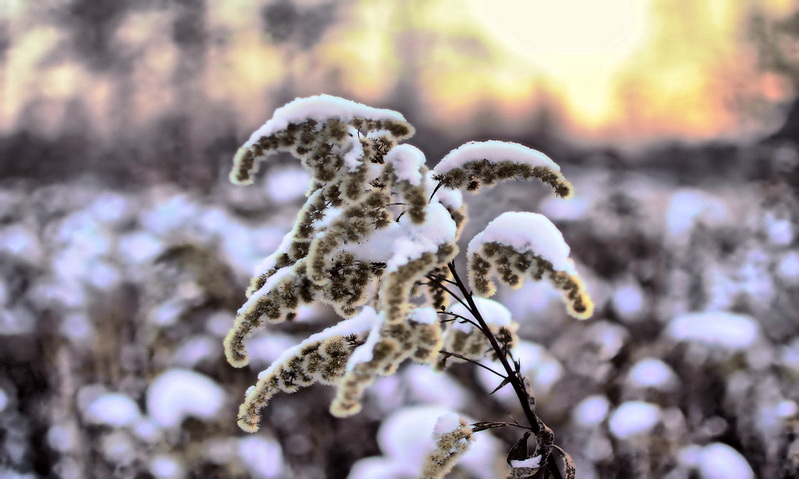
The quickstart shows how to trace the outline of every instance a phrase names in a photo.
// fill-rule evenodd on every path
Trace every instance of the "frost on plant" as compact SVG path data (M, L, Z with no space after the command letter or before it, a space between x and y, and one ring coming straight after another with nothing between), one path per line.
M338 324L312 336L286 352L259 376L258 383L248 390L239 414L239 426L248 431L258 430L259 411L276 392L293 392L316 381L336 386L336 394L330 410L335 416L347 416L360 411L362 395L378 376L392 374L405 359L446 367L446 359L476 360L492 348L505 367L508 380L520 394L527 394L520 376L506 360L517 329L502 305L473 295L458 276L453 262L459 251L458 242L467 215L459 187L473 192L502 180L535 178L552 187L557 196L570 197L573 189L560 172L560 167L544 154L517 144L493 141L467 143L449 154L430 170L421 150L402 142L415 131L398 112L373 108L330 95L298 99L280 108L236 153L230 178L234 183L251 184L258 162L274 152L289 152L312 174L306 200L293 227L276 250L261 263L247 291L247 299L225 341L227 361L238 368L248 363L244 341L257 327L293 319L300 305L319 302L329 305L343 318ZM492 276L511 286L519 286L526 277L549 280L561 291L570 314L582 319L591 315L591 304L559 231L545 216L518 212L501 215L470 242L468 250L469 284L477 295L488 297L495 291ZM461 443L472 432L459 427L440 436L440 441L454 441L459 445L432 460L437 472L452 467ZM533 423L534 412L527 406L532 431L544 430ZM453 297L459 305L447 310Z

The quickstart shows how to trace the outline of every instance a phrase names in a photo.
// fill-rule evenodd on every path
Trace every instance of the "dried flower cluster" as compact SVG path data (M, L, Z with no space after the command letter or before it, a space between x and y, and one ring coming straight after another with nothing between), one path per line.
M436 441L436 448L428 456L421 475L421 479L436 479L444 477L454 466L460 456L468 449L469 445L474 439L474 432L465 419L453 414L447 414L438 419L433 435Z
M540 280L545 276L559 289L563 292L569 313L580 319L590 317L593 311L592 304L576 271L573 262L568 259L568 249L559 230L544 216L532 213L507 212L501 215L489 224L484 231L475 236L469 244L468 250L470 271L469 283L473 290L482 296L491 297L497 290L490 276L495 275L506 285L517 288L522 285L527 274L534 280ZM517 231L512 235L507 235L514 227Z
M390 375L406 359L445 367L446 358L480 359L491 349L503 360L515 339L516 325L505 308L489 299L471 297L491 316L484 328L475 327L475 308L447 309L451 297L457 297L444 285L460 283L452 263L459 250L457 245L466 217L462 195L455 187L473 191L501 180L536 178L553 187L558 196L571 196L572 186L561 176L558 165L541 153L516 144L499 142L469 143L451 152L432 170L427 167L423 153L411 145L397 144L415 131L399 113L370 107L327 95L295 100L277 111L236 153L231 181L250 184L258 160L271 153L285 151L298 158L312 176L306 202L278 249L263 261L247 292L248 297L225 341L226 357L237 368L248 364L244 340L265 322L276 323L293 319L299 306L317 301L331 306L345 319L287 351L260 375L257 385L249 389L239 415L239 426L248 431L258 430L259 411L278 391L293 392L316 381L337 386L330 412L339 417L359 412L363 393L380 375ZM492 273L511 286L518 286L526 273L535 279L547 278L562 290L573 316L588 317L592 308L560 234L546 218L528 213L514 213L512 218L500 217L470 243L469 277L473 290L484 297L493 294ZM429 462L426 477L439 477L451 468L472 432L463 425L438 437L440 453Z

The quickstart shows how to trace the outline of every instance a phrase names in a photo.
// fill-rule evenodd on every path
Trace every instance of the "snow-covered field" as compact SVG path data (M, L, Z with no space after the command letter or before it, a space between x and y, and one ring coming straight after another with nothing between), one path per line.
M411 363L370 389L361 415L339 421L328 414L332 389L318 385L293 395L278 395L265 411L261 432L249 436L236 427L236 408L253 377L299 340L336 322L331 310L306 307L295 321L269 330L250 340L251 366L237 371L224 362L222 343L254 267L277 247L291 224L308 178L298 169L284 167L269 170L263 182L247 188L219 187L213 195L201 196L166 185L116 192L91 179L47 186L8 184L0 189L0 477L312 478L410 477L440 410L455 410L475 420L506 420L508 411L520 415L512 394L488 395L497 381L462 363L444 374ZM565 314L557 290L535 282L497 294L520 324L518 356L536 394L538 412L578 465L578 478L777 478L799 473L799 226L796 186L773 181L726 184L698 181L690 187L645 173L583 168L564 171L578 192L572 200L539 199L536 185L502 185L470 204L471 221L463 238L467 240L504 210L526 210L544 213L560 227L597 307L592 320L576 321ZM500 432L486 437L460 464L460 478L500 477L511 437Z

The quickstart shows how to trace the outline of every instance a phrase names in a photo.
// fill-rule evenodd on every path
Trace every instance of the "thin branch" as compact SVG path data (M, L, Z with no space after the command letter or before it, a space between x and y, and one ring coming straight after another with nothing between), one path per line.
M439 275L437 275L433 273L427 273L426 277L435 279L435 280L443 283L444 282L457 286L457 283L449 279Z
M446 292L461 304L468 310L470 310L469 305L465 302L456 294L449 289L434 278L430 278L428 275L428 279L436 286L442 289Z
M436 187L435 187L428 200L428 203L430 203L435 195L438 191L443 185L443 183L441 182L439 182Z
M484 330L482 328L478 323L471 319L458 314L447 311L438 311L438 314L444 314L452 316L452 318L443 320L441 321L449 322L457 320L460 320L461 322L465 322L470 324L485 334Z
M514 390L530 425L530 429L534 434L538 435L541 430L540 421L532 409L528 400L528 395L520 376L510 365L507 358L503 353L503 349L499 344L493 334L489 333L487 324L478 309L473 299L471 292L466 289L465 285L460 278L453 262L449 262L448 267L453 276L454 280L458 283L458 287L467 302L468 302L470 311L477 321L489 334L485 334L507 374L510 379L510 383Z
M506 380L506 376L491 368L479 362L467 357L457 353L453 353L445 350L440 350L439 353L447 357L454 357L465 361L480 367L486 370L491 372L501 378Z

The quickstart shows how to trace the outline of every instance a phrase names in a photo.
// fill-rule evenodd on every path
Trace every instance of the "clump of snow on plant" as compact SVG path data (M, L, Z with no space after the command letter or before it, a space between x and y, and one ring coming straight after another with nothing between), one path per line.
M405 216L388 227L376 231L362 241L354 252L360 260L374 262L387 262L386 272L394 272L400 266L420 257L427 252L435 252L439 246L454 239L456 232L456 225L450 214L442 203L438 202L434 201L428 205L425 222L420 225L414 224Z
M475 296L473 299L481 316L488 325L494 325L498 327L503 327L510 328L512 323L512 318L510 310L501 303L490 299ZM460 303L455 303L450 308L450 312L464 317L476 322L476 318L465 306ZM452 323L455 328L465 332L469 332L473 330L474 326L466 322L462 322L457 317L453 317L454 319Z
M3 388L0 388L0 412L1 412L7 407L9 403L9 399L7 394Z
M394 147L385 157L385 161L393 165L397 176L399 180L406 181L414 186L419 186L423 178L420 169L425 163L425 157L422 151L413 145L405 144Z
M532 167L544 167L556 171L560 171L560 166L542 152L514 143L499 141L491 141L477 142L473 141L465 144L451 151L435 166L434 171L440 174L445 173L455 168L459 168L468 162L476 160L487 160L491 162L506 161L522 164L526 164Z
M607 416L610 409L610 401L604 395L593 395L587 397L577 404L572 413L572 421L578 426L586 428L592 428L603 422Z
M751 467L745 458L737 450L726 444L715 442L702 447L695 445L687 446L682 449L679 456L680 463L685 466L697 470L703 479L752 479L756 477Z
M511 460L510 463L511 467L516 468L536 468L540 466L541 456L537 455L524 460Z
M258 436L252 436L239 439L238 443L237 452L253 478L258 479L269 479L278 477L282 477L285 473L285 467L282 449L279 443L273 438Z
M469 394L460 383L450 375L443 372L439 372L425 365L415 364L410 364L401 372L401 379L404 386L402 389L407 393L409 399L416 403L429 404L435 404L458 410L467 405L470 398Z
M500 215L488 224L484 230L473 237L469 243L467 251L469 256L480 249L483 244L493 242L512 247L515 251L532 253L551 263L554 269L576 275L574 264L569 258L570 248L566 243L561 232L557 228L549 219L542 215L528 212L507 212Z
M639 284L635 281L627 281L617 287L613 294L611 301L614 309L621 318L628 321L633 321L639 319L643 312L646 306L646 299L643 291Z
M628 439L649 434L656 425L660 422L662 414L660 407L651 403L640 401L629 401L620 405L611 415L608 423L611 434L620 439Z
M31 264L40 264L44 256L44 251L37 235L32 229L22 224L17 224L0 228L0 253L4 253Z
M258 378L260 379L270 374L275 368L279 367L285 363L291 358L298 354L301 349L307 345L313 343L321 342L334 336L344 336L352 334L358 334L373 328L370 338L379 336L374 329L374 325L380 325L380 317L372 307L366 306L360 313L353 317L340 322L308 337L298 344L287 349L277 357L270 367L260 372ZM367 361L371 359L371 354L372 348L367 345L368 342L358 347L351 355L349 361Z
M658 390L667 390L673 387L677 381L677 377L673 370L664 362L656 358L646 358L637 362L630 370L627 377L627 383L633 386L641 388L650 388Z
M149 470L156 479L181 479L185 477L185 470L182 463L175 456L168 454L157 454L150 460Z
M784 246L791 244L794 239L794 232L791 219L778 217L772 212L767 212L764 217L764 227L767 238L773 245Z
M747 316L725 312L699 312L684 314L673 319L667 327L667 334L675 340L702 344L706 346L712 346L734 351L744 350L754 345L761 337L760 327L755 320Z
M154 379L147 390L146 402L149 415L162 427L171 428L179 426L185 418L191 416L206 420L214 417L221 409L225 401L226 394L223 388L210 378L195 371L175 368L167 370Z
M306 170L294 167L269 170L270 172L265 179L265 187L268 195L273 202L280 205L292 202L303 197L308 189L310 179L310 175Z
M776 267L776 272L779 278L789 285L795 285L799 284L799 252L795 251L790 251L792 252L785 253L779 260Z
M703 222L711 226L721 224L727 221L730 215L724 203L718 199L700 191L689 189L682 189L673 194L668 205L666 213L666 231L669 239L681 242L687 239L687 236L698 222Z
M457 422L458 414L447 408L439 406L410 406L395 412L385 419L380 427L377 438L383 456L362 459L355 463L348 477L350 479L370 479L378 477L386 479L403 479L407 477L418 477L428 454L435 449L434 432L438 423L439 430L451 425L453 416ZM492 479L497 476L495 462L501 454L502 443L488 433L483 432L475 435L475 440L457 464L479 479ZM444 423L439 424L439 419L443 416L449 419L443 419ZM471 419L466 418L467 422L475 422Z
M97 398L89 404L84 413L89 422L96 424L102 424L114 427L121 427L130 426L141 418L141 414L138 406L129 396L119 393L108 393Z
M323 94L304 98L298 98L274 111L273 117L255 131L242 148L248 148L257 143L260 138L270 136L287 128L289 124L305 122L311 118L322 124L331 119L337 119L347 124L355 118L365 118L375 120L389 120L402 123L406 122L404 116L393 110L373 108L363 104L341 98Z

